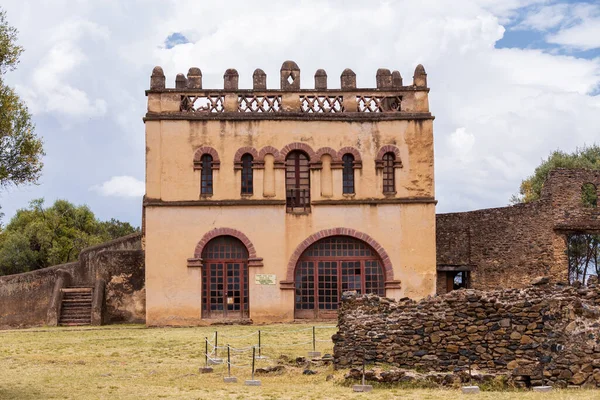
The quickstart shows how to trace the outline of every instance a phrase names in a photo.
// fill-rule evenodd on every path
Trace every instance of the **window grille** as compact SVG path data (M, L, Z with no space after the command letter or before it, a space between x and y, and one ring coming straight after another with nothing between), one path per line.
M212 171L213 163L213 157L208 154L204 154L201 158L201 163L202 167L201 172L201 195L213 195L213 169Z
M351 154L346 154L342 157L343 165L343 194L351 194L355 193L354 182L354 156Z
M310 207L310 181L309 160L307 155L300 151L291 151L286 158L286 203L288 212L301 211L307 211Z
M383 159L383 192L387 194L388 193L395 193L395 167L394 169L395 153L389 152L384 154Z
M242 164L241 185L241 194L253 194L253 168L252 170L253 159L252 155L248 154L244 154L241 159Z

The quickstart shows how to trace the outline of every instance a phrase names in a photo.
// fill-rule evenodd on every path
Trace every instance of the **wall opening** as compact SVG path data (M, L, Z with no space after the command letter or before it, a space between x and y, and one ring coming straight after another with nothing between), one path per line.
M567 246L568 270L568 278L570 283L580 282L586 284L591 277L596 277L600 276L600 232L589 233L583 232L575 232L567 235Z
M594 184L590 183L586 183L582 185L581 199L584 207L592 208L596 208L598 204L598 195L597 188Z

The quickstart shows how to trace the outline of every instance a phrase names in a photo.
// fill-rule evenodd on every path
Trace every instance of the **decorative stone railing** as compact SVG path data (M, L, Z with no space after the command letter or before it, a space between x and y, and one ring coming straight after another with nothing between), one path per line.
M165 76L161 67L155 67L151 76L148 106L149 115L160 113L179 113L180 118L194 118L203 117L220 118L216 114L262 114L275 115L292 114L296 116L309 115L356 114L383 114L409 117L410 114L421 114L421 117L430 117L428 102L427 76L422 65L416 67L412 85L404 86L399 72L386 69L378 69L376 76L377 88L356 88L356 74L350 69L344 70L340 77L340 89L327 89L327 73L321 69L316 72L314 89L300 89L300 70L294 61L286 61L281 68L281 89L266 89L266 74L258 68L253 75L253 89L238 89L239 74L235 69L229 69L224 73L224 88L208 90L202 88L202 74L199 68L190 68L187 77L182 74L177 75L175 88L165 88Z

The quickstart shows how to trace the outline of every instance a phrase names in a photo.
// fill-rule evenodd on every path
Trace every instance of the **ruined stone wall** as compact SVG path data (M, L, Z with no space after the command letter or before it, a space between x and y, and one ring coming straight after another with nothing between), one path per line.
M436 237L438 277L437 294L446 293L445 270L460 268L471 270L470 288L485 290L499 288L522 287L528 284L532 277L543 275L555 282L568 282L568 264L566 252L566 234L570 232L587 231L600 232L600 207L584 207L581 198L582 184L593 183L600 190L600 171L573 169L559 169L551 171L543 187L541 199L535 202L507 207L478 210L469 212L436 215Z
M545 366L545 379L559 386L587 384L600 387L600 290L596 287L578 289L570 286L543 285L539 287L491 291L460 290L416 302L408 299L396 301L371 295L345 297L339 315L339 332L333 336L335 364L338 368L361 364L364 356L368 362L386 363L396 367L429 371L458 372L467 369L470 358L473 369L488 373L508 375L510 380L525 385L542 383L542 362Z
M567 268L556 268L554 241L558 234L553 229L552 215L544 210L548 207L548 201L539 201L534 203L518 205L511 207L488 209L462 213L440 214L436 215L437 257L437 267L463 265L471 267L471 287L475 289L488 290L499 288L522 287L528 284L532 277L543 275L552 277L554 281L567 281ZM445 285L438 284L438 294L445 294Z
M59 265L20 274L0 276L0 328L38 326L46 324L46 319L56 281L61 274L67 278L67 286L84 286L93 287L97 279L102 279L106 282L105 299L105 310L103 317L105 322L143 322L145 316L144 265L144 254L141 248L141 234L133 234L103 244L87 248L82 251L77 262Z

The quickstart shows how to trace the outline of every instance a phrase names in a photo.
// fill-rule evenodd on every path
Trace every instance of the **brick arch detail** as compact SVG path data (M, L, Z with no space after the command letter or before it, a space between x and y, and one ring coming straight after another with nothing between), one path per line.
M250 240L245 234L240 231L230 228L215 228L205 234L195 247L194 254L194 258L199 259L202 257L202 252L207 243L211 240L219 236L230 236L234 237L238 239L244 244L248 251L250 261L251 259L257 259L256 251L254 246Z
M385 153L393 153L396 157L396 161L400 161L400 149L392 144L388 144L379 149L377 153L377 157L375 157L375 161L379 161L381 162L383 161L383 157Z
M382 147L381 147L377 154L376 159L376 161L383 161L383 157L386 153L391 152L395 154L396 160L396 161L400 161L400 151L398 147L393 145L386 145Z
M357 162L361 162L362 160L360 153L356 148L352 147L344 147L338 151L338 159L342 161L342 157L346 154L352 154L354 157L354 161Z
M204 146L199 148L195 151L193 161L194 165L194 169L201 169L201 159L204 154L208 154L212 156L213 160L213 169L219 169L220 165L220 160L217 152L213 147Z
M298 150L305 152L308 155L309 161L316 161L316 154L310 146L305 143L298 142L294 142L289 144L282 148L280 152L281 160L284 162L287 156L291 151Z
M258 152L255 148L251 147L242 147L237 150L234 156L234 163L241 163L242 161L241 159L243 155L248 154L252 156L254 160L258 160L259 156Z
M360 240L370 245L376 252L382 260L386 283L394 280L393 273L393 267L389 256L383 247L375 240L367 234L348 228L336 227L338 228L325 229L311 235L298 245L291 257L287 265L286 278L287 282L293 282L295 269L299 259L305 250L313 244L322 239L333 236L349 236Z
M264 159L267 154L272 154L276 162L277 161L282 161L281 159L280 152L277 148L270 146L264 146L260 151L257 158L257 161L264 162Z
M327 154L331 156L333 162L339 161L338 152L337 152L333 149L329 147L323 147L319 149L318 149L315 154L315 162L320 162L323 155Z

